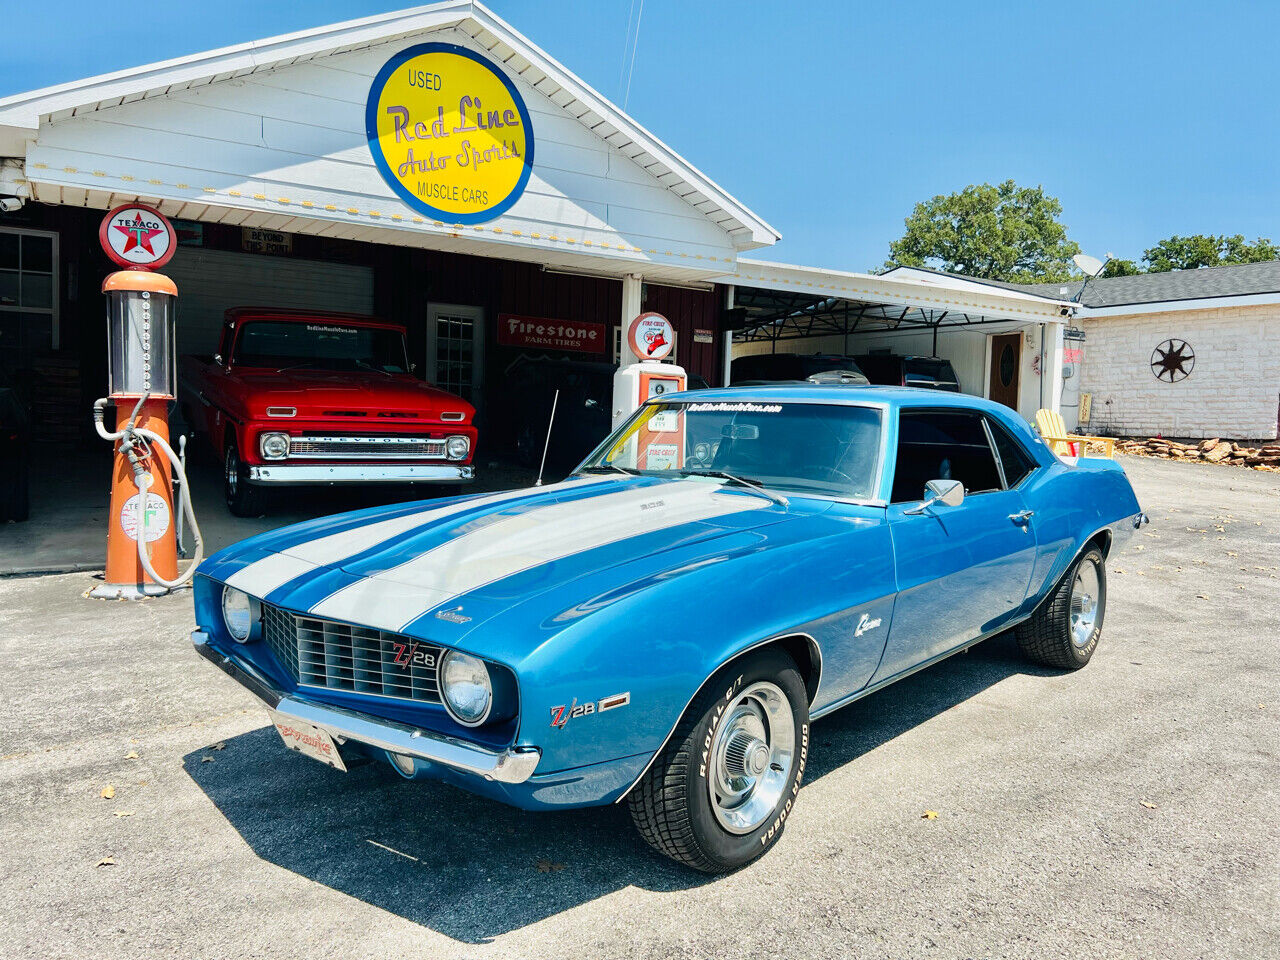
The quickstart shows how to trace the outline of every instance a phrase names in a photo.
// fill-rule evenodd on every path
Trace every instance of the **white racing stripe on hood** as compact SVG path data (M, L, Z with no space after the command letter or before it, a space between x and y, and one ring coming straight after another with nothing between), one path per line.
M451 505L424 510L376 522L294 545L245 566L226 580L228 585L262 598L288 582L329 564L335 564L374 548L421 525L468 512L474 509L546 492L550 493L586 487L619 479L614 477L603 476L565 481L541 487L525 488L488 495Z
M495 522L450 541L407 562L339 590L310 609L315 616L354 622L397 632L429 610L480 587L532 568L635 536L719 516L772 506L766 499L721 491L720 484L697 480L686 480L536 508Z

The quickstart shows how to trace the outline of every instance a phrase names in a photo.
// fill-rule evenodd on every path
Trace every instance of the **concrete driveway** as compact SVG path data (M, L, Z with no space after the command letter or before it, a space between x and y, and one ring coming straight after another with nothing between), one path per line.
M16 957L728 957L1280 957L1280 475L1130 458L1125 462L1153 523L1110 563L1108 617L1101 647L1090 667L1070 676L1028 667L1000 637L816 723L806 785L781 843L764 859L732 876L712 879L687 872L648 850L620 807L559 814L525 814L440 785L406 783L379 766L342 775L284 750L254 700L190 651L188 597L133 604L82 600L87 575L0 580L0 955Z

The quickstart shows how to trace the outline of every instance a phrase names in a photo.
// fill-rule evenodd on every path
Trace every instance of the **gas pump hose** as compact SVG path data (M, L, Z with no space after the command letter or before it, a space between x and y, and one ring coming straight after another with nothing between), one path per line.
M139 561L149 577L157 584L169 590L175 589L189 583L203 557L203 541L190 499L189 484L182 463L168 442L156 432L134 425L139 413L150 394L144 394L138 402L127 424L120 431L110 432L104 427L104 411L110 400L102 397L94 403L94 422L97 433L104 439L114 443L121 440L120 451L125 454L133 469L133 481L139 492L135 530ZM175 580L166 580L156 573L146 552L148 521L147 501L154 478L144 467L144 461L150 457L150 447L158 447L169 460L173 473L180 480L180 509L184 512L196 541L195 554L186 569Z

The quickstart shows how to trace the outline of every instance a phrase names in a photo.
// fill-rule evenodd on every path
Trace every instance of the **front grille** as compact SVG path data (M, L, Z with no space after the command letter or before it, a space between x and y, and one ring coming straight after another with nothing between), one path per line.
M446 455L446 441L442 439L388 436L301 436L290 439L289 454L291 458L308 459L444 459Z
M297 615L268 604L263 604L264 639L276 658L300 686L346 691L420 702L439 703L438 667L442 649L393 633Z

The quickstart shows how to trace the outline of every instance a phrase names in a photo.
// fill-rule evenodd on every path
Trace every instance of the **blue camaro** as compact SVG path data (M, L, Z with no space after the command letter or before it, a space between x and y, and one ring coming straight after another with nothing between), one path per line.
M1029 658L1064 670L1082 667L1096 649L1106 607L1105 557L1145 519L1123 470L1111 460L1060 461L1011 409L973 397L901 388L783 385L667 395L642 407L564 482L530 489L370 509L303 523L248 539L206 560L196 581L196 649L263 700L287 745L340 769L358 756L383 759L408 779L432 777L530 810L627 802L640 833L659 851L702 871L732 870L762 854L777 840L799 791L810 743L811 720L1010 627Z

